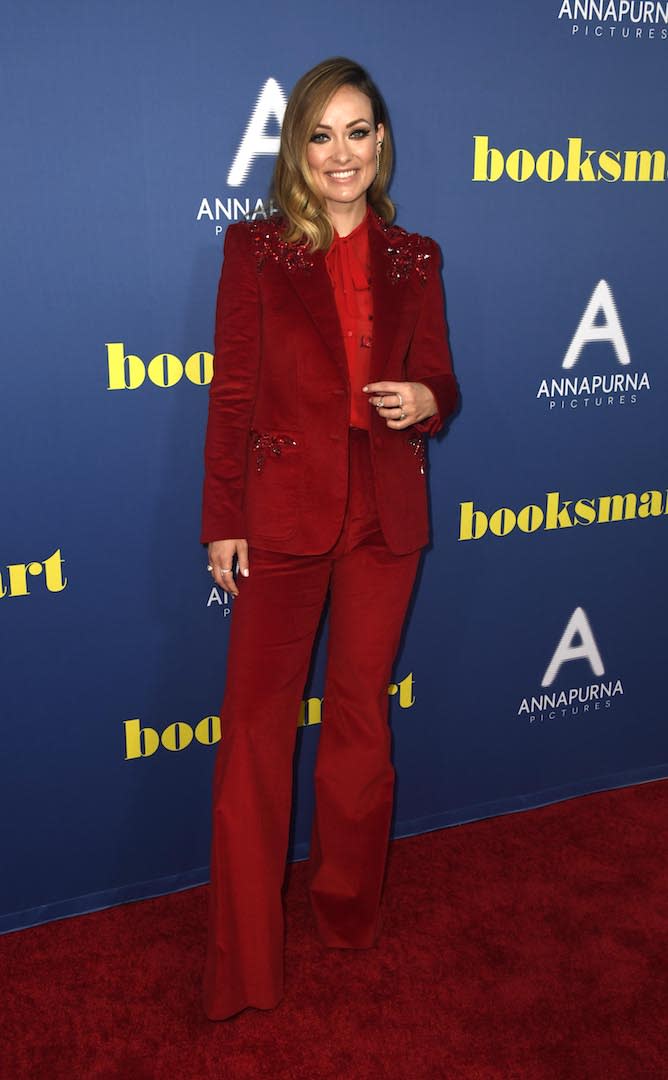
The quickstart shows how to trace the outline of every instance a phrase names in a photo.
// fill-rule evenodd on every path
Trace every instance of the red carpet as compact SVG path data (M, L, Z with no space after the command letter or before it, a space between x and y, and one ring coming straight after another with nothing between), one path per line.
M380 1080L629 1080L668 1077L666 962L668 958L667 780L585 797L395 842L392 846L384 904L384 929L379 947L365 952L326 951L314 937L305 889L305 864L292 865L288 890L287 995L273 1012L246 1011L228 1022L210 1023L199 1010L199 980L203 955L206 890L201 888L0 937L0 961L4 978L0 1072L2 1080L81 1080L85 1078L267 1080Z

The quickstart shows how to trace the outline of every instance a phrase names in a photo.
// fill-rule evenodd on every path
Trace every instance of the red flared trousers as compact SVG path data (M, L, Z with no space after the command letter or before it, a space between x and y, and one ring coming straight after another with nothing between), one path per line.
M318 556L289 555L250 548L250 577L239 579L239 597L235 599L228 653L226 688L221 715L222 738L217 753L213 785L213 825L208 943L204 980L204 1009L211 1019L226 1019L247 1006L268 1009L277 1005L283 994L284 913L282 889L286 866L297 721L315 636L328 591L330 595L330 617L323 715L314 778L315 804L310 853L310 897L317 933L326 947L365 948L376 942L392 810L395 773L392 765L387 689L421 553L394 555L386 546L377 516L367 432L350 428L349 496L342 530L333 549Z

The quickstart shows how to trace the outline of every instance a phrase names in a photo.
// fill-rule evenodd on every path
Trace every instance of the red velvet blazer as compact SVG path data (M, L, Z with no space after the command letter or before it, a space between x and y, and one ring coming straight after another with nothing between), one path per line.
M319 554L334 546L341 526L347 497L348 468L349 380L347 361L334 296L322 251L308 253L305 244L288 244L281 239L279 219L232 223L226 231L216 314L215 351L206 438L202 542L243 537L253 546L293 554ZM374 323L370 380L418 381L427 385L435 395L439 413L425 421L400 431L389 429L371 405L370 446L379 516L387 544L397 555L418 549L429 541L424 437L439 430L456 403L457 391L448 347L438 247L432 239L387 224L373 211L368 222Z

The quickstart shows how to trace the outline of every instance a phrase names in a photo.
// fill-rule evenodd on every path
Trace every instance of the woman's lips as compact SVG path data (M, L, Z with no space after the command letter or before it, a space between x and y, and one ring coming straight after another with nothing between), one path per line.
M342 170L335 172L328 172L327 175L330 179L336 182L346 182L353 178L359 170L357 169L353 169L351 170Z

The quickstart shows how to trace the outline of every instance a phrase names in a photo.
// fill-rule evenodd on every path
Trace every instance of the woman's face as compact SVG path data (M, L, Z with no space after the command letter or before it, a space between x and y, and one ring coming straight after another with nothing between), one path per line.
M353 86L343 86L331 97L318 124L309 141L307 149L307 160L312 173L316 189L325 199L328 210L336 212L342 209L341 204L350 204L365 199L365 193L376 176L376 143L382 141L384 133L383 125L374 126L371 102L367 96Z

